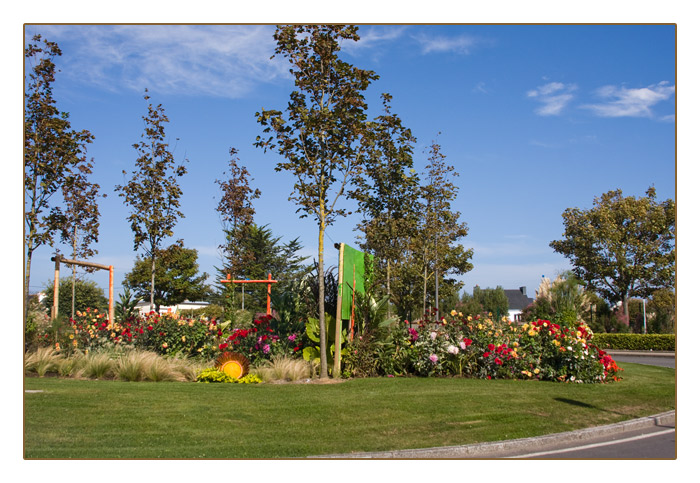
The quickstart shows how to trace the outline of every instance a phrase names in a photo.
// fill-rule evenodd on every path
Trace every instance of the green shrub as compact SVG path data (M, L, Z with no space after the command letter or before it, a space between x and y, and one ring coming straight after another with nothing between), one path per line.
M594 335L593 342L602 349L615 350L632 350L655 351L675 351L675 335L671 334L615 334L603 333Z
M229 383L234 382L234 378L225 373L214 368L209 368L200 372L197 378L197 382L210 383Z

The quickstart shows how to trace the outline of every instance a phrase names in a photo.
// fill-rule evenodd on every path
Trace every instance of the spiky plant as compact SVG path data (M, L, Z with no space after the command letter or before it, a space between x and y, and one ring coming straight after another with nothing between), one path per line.
M25 361L24 366L26 372L36 372L42 378L47 372L53 372L58 370L58 365L62 358L60 354L57 351L50 347L44 347L29 355L25 354Z
M114 373L115 362L108 353L98 352L100 353L92 353L87 355L83 366L79 372L80 377L99 379L112 377Z
M297 359L281 356L277 356L266 362L255 370L256 374L265 382L277 380L295 381L306 378L310 378L312 374L312 368L309 362L302 359Z

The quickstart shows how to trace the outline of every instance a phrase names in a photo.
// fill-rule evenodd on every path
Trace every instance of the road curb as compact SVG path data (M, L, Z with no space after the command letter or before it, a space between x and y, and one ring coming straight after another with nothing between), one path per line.
M494 458L493 453L523 449L534 450L554 443L577 442L586 441L597 437L672 423L675 423L675 410L655 415L603 426L536 437L468 445L379 452L355 453L313 456L308 458L327 459L451 459L474 458Z

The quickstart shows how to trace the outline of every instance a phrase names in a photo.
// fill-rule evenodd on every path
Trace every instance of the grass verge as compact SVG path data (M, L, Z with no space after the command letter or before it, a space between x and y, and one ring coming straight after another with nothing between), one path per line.
M241 458L286 458L337 453L406 449L467 444L542 435L617 422L675 409L675 369L621 363L624 379L617 383L602 385L568 384L530 381L416 378L357 379L335 384L303 384L261 385L129 382L48 378L25 378L25 390L43 390L24 394L25 458L144 459Z

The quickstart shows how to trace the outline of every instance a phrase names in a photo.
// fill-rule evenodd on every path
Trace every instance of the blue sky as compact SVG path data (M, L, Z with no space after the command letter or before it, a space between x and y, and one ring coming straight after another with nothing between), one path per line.
M568 207L588 208L601 193L621 187L625 195L642 196L650 185L656 186L658 199L675 198L676 184L676 32L674 26L652 25L361 25L359 44L343 45L343 57L358 67L374 70L380 77L366 94L372 117L379 113L381 92L393 94L393 109L416 136L415 165L419 173L426 163L425 149L435 139L459 174L457 208L470 230L462 245L474 249L474 270L461 277L469 293L474 286L514 288L525 286L532 297L542 275L552 278L570 265L548 245L562 234L561 213ZM162 103L170 120L166 129L177 161L187 158L188 175L181 179L183 220L178 223L172 241L181 237L187 247L198 249L200 268L212 275L220 262L216 246L222 242L221 226L215 209L219 194L215 181L227 168L229 147L235 147L263 196L255 203L257 224L266 225L285 240L300 237L306 255L315 256L317 232L314 221L296 216L296 206L286 200L294 183L289 175L273 171L279 156L252 147L261 130L253 115L262 108L283 108L293 87L284 59L272 59L274 26L150 25L26 25L27 39L36 33L58 43L63 51L54 93L60 109L69 112L74 129L89 129L96 137L87 154L95 160L95 180L109 197L100 201L101 220L98 263L114 265L118 284L134 263L133 238L126 219L129 212L113 189L124 182L121 170L132 171L136 154L131 145L139 141L143 128L141 117L147 110L142 91L148 87L154 103ZM327 232L326 264L338 263L333 241L356 245L356 217L338 220ZM32 290L40 290L53 275L50 248L36 251L31 273ZM90 277L106 289L107 275L98 273Z

